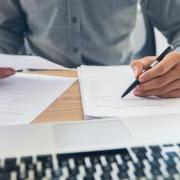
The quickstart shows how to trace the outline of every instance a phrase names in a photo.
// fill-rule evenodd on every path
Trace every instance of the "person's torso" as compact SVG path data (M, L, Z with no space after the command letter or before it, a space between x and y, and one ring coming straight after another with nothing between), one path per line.
M129 37L135 25L137 0L59 0L52 0L48 1L40 0L20 0L23 9L26 15L29 30L27 33L28 40L33 51L37 54L45 57L53 61L69 67L73 67L85 63L85 64L114 65L129 63L131 52L131 48L129 40Z

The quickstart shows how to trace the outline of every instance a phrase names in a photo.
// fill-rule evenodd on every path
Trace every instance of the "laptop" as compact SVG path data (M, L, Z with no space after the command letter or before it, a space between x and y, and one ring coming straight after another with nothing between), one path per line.
M178 115L168 116L164 117L160 116L146 118L140 117L137 119L130 118L120 119L104 119L85 121L58 123L37 124L14 126L0 127L0 179L4 180L9 179L13 180L20 179L32 179L74 180L76 179L80 180L117 179L180 179L180 119Z

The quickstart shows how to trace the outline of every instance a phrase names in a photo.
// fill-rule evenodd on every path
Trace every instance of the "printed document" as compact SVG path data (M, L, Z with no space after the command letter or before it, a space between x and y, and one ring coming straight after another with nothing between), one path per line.
M155 97L135 97L132 92L124 98L121 98L121 95L134 80L134 76L132 71L129 66L111 66L107 67L85 66L81 66L78 70L80 85L81 94L84 114L85 118L89 118L94 117L98 118L111 117L126 117L143 116L147 116L163 114L170 114L179 113L180 102L180 98L174 99L162 99Z
M34 75L21 73L17 74L11 77L0 80L0 126L6 125L25 124L29 123L33 120L53 102L56 98L60 96L74 83L76 79L74 78L57 77L40 75Z
M0 67L10 67L15 69L16 70L38 69L55 69L62 70L69 69L62 66L52 62L48 60L38 56L28 56L14 55L10 55L0 54Z

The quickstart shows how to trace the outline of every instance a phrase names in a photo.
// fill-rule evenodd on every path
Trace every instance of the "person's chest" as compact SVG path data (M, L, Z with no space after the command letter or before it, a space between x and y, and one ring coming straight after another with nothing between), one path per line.
M55 22L59 24L64 25L69 23L69 17L70 19L71 17L74 22L79 18L79 22L83 22L83 20L98 22L99 21L118 20L119 22L126 21L126 23L132 19L130 18L134 18L136 6L137 6L137 0L94 0L96 1L90 0L52 0L48 1L42 0L20 0L21 5L23 9L25 12L27 19L29 23L34 23L38 22L45 25L49 24L49 21L53 21L51 23Z

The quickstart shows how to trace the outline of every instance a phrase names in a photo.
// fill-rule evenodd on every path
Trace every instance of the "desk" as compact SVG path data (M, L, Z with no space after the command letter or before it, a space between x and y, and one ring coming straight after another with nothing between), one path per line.
M33 123L48 122L56 122L80 120L83 119L83 113L82 109L80 93L79 87L79 83L77 80L71 87L71 88L66 91L62 96L58 98L43 112L33 121ZM77 72L70 70L64 70L60 71L37 72L36 73L48 75L62 76L69 77L77 77Z

